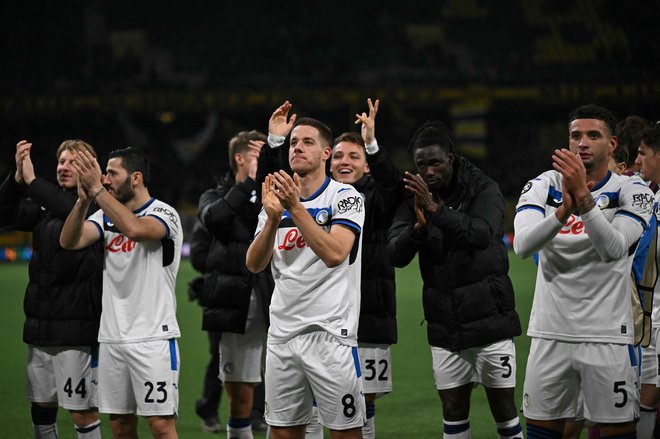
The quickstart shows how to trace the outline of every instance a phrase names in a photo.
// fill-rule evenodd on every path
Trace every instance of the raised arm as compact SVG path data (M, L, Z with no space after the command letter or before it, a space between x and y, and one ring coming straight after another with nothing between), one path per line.
M83 186L80 179L78 181L78 198L71 211L65 221L60 236L60 246L66 249L72 250L84 248L89 246L101 238L101 231L99 225L85 220L92 198Z
M109 219L124 235L133 241L159 240L167 235L167 228L163 222L151 216L138 217L106 190L102 183L102 175L100 167L95 158L87 150L75 153L72 164L78 173L84 192L88 198L93 198ZM79 190L79 198L82 191Z
M256 273L264 270L267 266L271 259L277 231L279 226L284 209L279 200L274 193L274 184L272 175L267 175L262 185L262 200L263 210L261 214L260 222L264 221L263 225L248 249L246 256L246 267L252 272Z

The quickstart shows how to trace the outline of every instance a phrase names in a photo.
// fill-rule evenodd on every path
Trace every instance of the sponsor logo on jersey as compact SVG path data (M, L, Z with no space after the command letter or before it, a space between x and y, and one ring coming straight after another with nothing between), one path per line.
M571 215L566 223L559 232L561 234L570 234L575 235L582 234L586 234L585 228L584 226L584 222L578 219L575 215Z
M363 206L363 201L362 197L358 195L359 196L350 196L343 199L338 202L338 209L339 213L344 213L350 210L354 210L361 213Z
M524 187L521 193L521 195L527 193L532 187L532 182L530 181L528 181Z
M287 231L285 235L284 240L282 244L278 245L277 249L281 251L287 251L291 250L295 248L302 248L306 246L305 240L298 230L299 229L294 228Z
M162 325L162 330L163 332L167 332L168 330L168 325Z
M645 193L634 193L633 196L633 201L632 206L643 210L648 212L652 211L653 202L653 198L651 194Z
M172 224L176 225L178 224L176 212L175 212L164 207L155 207L152 212L161 213L167 216L169 220Z
M106 250L110 252L115 253L119 252L128 253L134 250L137 244L136 242L129 239L123 235L116 235L110 242L106 247Z

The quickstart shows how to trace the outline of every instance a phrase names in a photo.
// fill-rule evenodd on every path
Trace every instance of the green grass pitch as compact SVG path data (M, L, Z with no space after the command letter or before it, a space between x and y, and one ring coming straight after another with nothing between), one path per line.
M421 304L421 281L417 261L397 272L399 343L393 347L393 393L377 400L376 407L377 438L381 439L396 438L442 438L442 415L440 401L435 389L431 369L430 350L426 340L426 326L422 325L423 315ZM5 264L0 266L2 293L0 297L0 331L3 335L3 350L0 371L0 405L3 419L0 438L32 438L29 404L25 397L25 376L26 346L22 341L22 328L24 317L22 307L23 294L27 280L27 264ZM196 275L188 261L184 259L179 272L177 286L178 308L177 314L183 336L179 341L181 353L180 398L177 428L180 438L207 438L215 436L201 431L199 418L194 413L194 402L201 394L202 378L208 359L207 335L201 330L201 308L195 303L188 302L185 284ZM510 252L510 273L516 292L517 308L525 333L532 300L536 268L531 260L521 260ZM495 427L489 411L483 388L479 387L473 393L470 417L473 438L497 438ZM530 340L524 335L516 339L517 361L517 382L516 403L520 406L525 366ZM62 439L75 439L76 435L67 412L60 409L58 413L59 434ZM151 437L143 418L139 423L140 438ZM111 438L106 415L101 415L104 438ZM227 403L223 396L220 415L224 422L227 418ZM264 438L265 434L254 434L258 438ZM226 437L226 433L222 432L218 437Z

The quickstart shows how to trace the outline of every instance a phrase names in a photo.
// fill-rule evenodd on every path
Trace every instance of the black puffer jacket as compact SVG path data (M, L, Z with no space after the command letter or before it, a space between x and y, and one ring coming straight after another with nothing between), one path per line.
M101 306L103 255L103 243L99 241L90 247L76 251L63 250L59 245L59 238L64 221L76 202L76 190L66 191L41 178L35 179L29 187L17 184L12 172L0 187L0 227L32 232L33 253L29 265L29 281L25 294L24 304L25 320L23 338L25 343L41 346L89 346L97 344Z
M363 229L362 246L361 300L358 335L358 342L392 344L397 342L395 272L387 254L387 234L397 208L403 198L403 183L399 172L385 151L381 148L376 154L367 156L370 172L352 186L365 196L365 221Z
M451 196L429 221L427 233L422 236L412 229L416 222L413 199L409 197L399 208L389 232L388 252L394 265L400 267L407 265L419 250L419 261L423 282L423 302L425 318L428 322L428 340L430 345L456 351L488 344L521 334L519 318L515 310L514 290L508 275L508 253L502 241L504 212L504 201L498 184L465 159L457 156L454 162L453 192Z
M204 306L203 329L207 331L245 333L245 328L252 289L261 297L264 319L268 322L268 308L274 285L269 269L257 274L250 273L245 266L246 253L255 231L261 205L256 181L249 178L237 184L229 172L216 188L205 191L200 198L198 209L198 216L203 225L213 237L206 260L204 287L200 302Z

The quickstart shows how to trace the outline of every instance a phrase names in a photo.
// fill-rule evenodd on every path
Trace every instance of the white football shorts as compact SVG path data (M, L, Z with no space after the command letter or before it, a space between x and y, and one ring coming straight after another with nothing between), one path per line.
M381 396L392 391L392 371L391 352L390 345L384 344L358 343L358 349L363 380L364 394L374 394Z
M330 333L320 330L298 335L283 344L267 344L265 383L266 401L265 418L268 424L283 427L310 424L314 399L318 408L319 423L333 430L345 430L364 426L366 419L366 411L357 348L341 344Z
M240 334L227 332L223 333L220 343L220 364L219 379L224 382L233 382L256 383L261 382L265 359L265 347L267 332L262 311L254 292L251 296L245 334Z
M628 345L601 343L576 343L537 338L532 338L530 352L527 364L523 398L523 413L528 418L538 420L551 420L565 418L583 417L597 423L620 423L632 421L639 417L639 400L638 379ZM583 398L583 413L580 412L580 391Z
M651 338L649 346L642 348L642 361L641 384L648 384L658 386L660 386L659 378L660 374L660 365L658 359L659 352L658 351L657 341L660 328L652 327Z
M99 387L98 391L99 411L103 413L116 414L135 414L141 416L168 416L177 414L179 394L178 389L180 360L176 339L115 344L101 343L99 350Z
M28 345L27 376L27 397L29 401L40 403L51 403L56 402L63 408L69 410L87 410L95 408L97 391L97 376L98 348L89 346L69 347L43 347Z
M480 383L487 388L514 388L516 383L516 363L515 346L512 339L506 339L488 345L466 349L458 352L454 352L438 347L431 346L432 358L432 364L436 387L439 390L451 389L471 383Z

